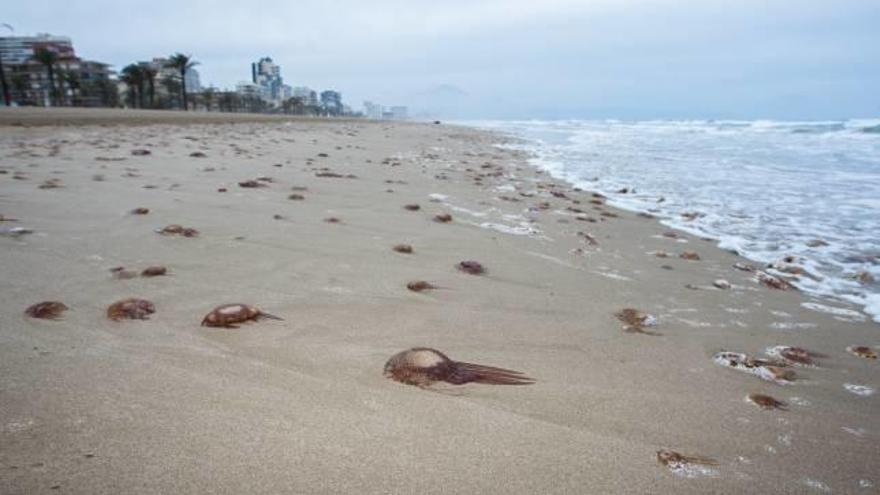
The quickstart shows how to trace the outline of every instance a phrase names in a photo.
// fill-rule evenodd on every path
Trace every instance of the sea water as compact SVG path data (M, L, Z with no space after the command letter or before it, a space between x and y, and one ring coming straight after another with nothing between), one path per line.
M485 121L468 123L522 138L522 147L533 153L533 164L576 186L607 195L612 206L652 213L668 226L719 240L719 245L760 263L773 263L787 256L795 256L808 272L794 284L809 294L855 303L880 323L880 120L859 120L808 122L747 121Z

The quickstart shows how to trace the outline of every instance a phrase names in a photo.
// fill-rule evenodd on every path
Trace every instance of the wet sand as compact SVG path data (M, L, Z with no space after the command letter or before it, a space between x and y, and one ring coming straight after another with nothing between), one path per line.
M880 328L852 308L766 287L732 265L745 260L685 233L673 239L658 221L608 207L588 191L576 191L529 167L522 152L497 147L503 137L455 126L356 121L245 121L217 113L207 121L175 111L172 123L138 111L0 110L0 209L0 228L25 227L34 233L0 238L0 493L824 493L874 493L880 480L880 396L853 394L844 384L880 387L880 362L847 354L847 345L880 346ZM390 356L412 347L432 347L459 361L516 370L535 380L532 385L436 384L424 389L387 379L382 370ZM724 349L766 359L765 349L779 345L799 346L822 354L815 366L790 366L797 378L785 386L717 365L712 356ZM244 322L236 329L199 326L206 313L222 303L249 303L284 319ZM107 320L108 305L131 296L150 300L157 310L145 320ZM660 449L713 460L717 464L674 470L657 461ZM35 302L55 300L70 307L58 321L29 318L23 311ZM653 317L645 332L629 331L615 315L628 307ZM155 264L167 267L168 275L119 279L109 269L122 266L135 273ZM787 410L764 410L745 400L757 392L787 403ZM166 236L154 232L172 223L199 230L198 237ZM466 259L480 262L487 272L471 276L455 266ZM421 279L440 288L414 293L406 284ZM839 314L810 310L810 302L840 308ZM697 252L699 261L680 258L685 251ZM410 244L412 253L394 251L397 244ZM731 283L727 290L712 286L720 278ZM143 216L129 213L137 206L151 210ZM59 187L39 188L52 178ZM239 187L246 180L265 187ZM450 222L433 220L447 212Z

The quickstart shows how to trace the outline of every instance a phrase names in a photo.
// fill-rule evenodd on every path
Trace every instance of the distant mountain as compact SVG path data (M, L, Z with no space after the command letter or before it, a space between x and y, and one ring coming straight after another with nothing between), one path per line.
M433 117L454 118L473 116L476 110L475 104L479 101L463 89L451 84L442 84L414 94L408 98L413 116L425 118Z

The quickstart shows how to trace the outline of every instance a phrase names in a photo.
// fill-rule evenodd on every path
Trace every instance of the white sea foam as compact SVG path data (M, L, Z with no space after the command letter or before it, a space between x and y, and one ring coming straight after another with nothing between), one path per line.
M593 271L593 273L597 274L610 279L622 281L631 281L632 279L628 277L612 272Z
M831 493L830 487L826 484L818 480L808 479L804 480L805 485L816 490L827 493Z
M477 226L481 228L492 230L511 235L520 235L534 237L547 238L543 236L540 230L533 227L527 223L518 225L509 225L493 222L484 222L478 223L465 221L464 223Z
M873 395L875 392L875 388L865 385L860 385L847 383L843 385L845 389L853 394L865 397Z
M776 373L773 368L755 363L754 364L747 355L740 353L725 351L717 352L713 357L713 361L718 365L746 373L752 374L757 376L764 380L773 382L782 385L792 383Z
M684 463L670 463L668 467L673 474L686 478L695 478L704 476L711 477L717 476L719 474L717 470L707 466L693 463L682 462Z
M849 427L843 426L845 427L841 427L842 430L848 433L858 437L863 437L867 432L868 431L863 428L857 427Z
M802 258L806 275L793 283L806 292L859 305L880 324L880 131L880 120L801 122L754 121L568 121L516 121L471 123L527 139L521 147L535 154L534 165L579 187L604 193L613 206L652 213L668 226L718 240L721 248L733 250L760 263L772 263L789 254ZM698 212L702 214L689 222L681 213ZM871 274L859 281L858 274ZM625 194L616 192L624 188L630 191ZM810 241L822 239L827 245Z
M816 311L834 315L840 319L847 321L865 321L865 316L856 311L848 309L835 307L811 302L806 302L801 304L802 307Z

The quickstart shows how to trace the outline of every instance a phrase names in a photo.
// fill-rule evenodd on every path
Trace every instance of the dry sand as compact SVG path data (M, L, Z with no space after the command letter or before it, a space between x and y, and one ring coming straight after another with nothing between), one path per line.
M837 315L810 310L802 293L767 289L731 266L742 259L692 236L670 239L657 221L591 203L591 193L575 191L530 168L521 153L497 146L502 137L454 126L350 121L237 122L242 117L165 112L158 126L154 112L2 110L2 123L66 124L60 127L0 126L0 214L19 219L0 226L33 228L34 234L0 237L0 493L741 493L875 493L880 480L880 397L853 395L843 384L880 386L880 362L857 358L844 351L849 344L880 345L877 326L855 313ZM523 371L538 381L527 386L439 385L425 390L383 378L383 364L394 353L415 346L435 347L455 359ZM712 363L713 354L724 349L762 357L767 346L798 345L825 354L817 367L795 367L799 380L781 386ZM228 301L255 304L285 321L262 320L233 329L199 327L203 315ZM105 307L126 296L150 299L158 310L146 321L108 321ZM662 448L714 459L718 464L682 477L657 462L656 452ZM624 332L614 313L629 306L657 316L656 335ZM71 307L58 322L27 318L23 309L43 300L59 300ZM150 265L167 265L169 276L117 280L108 270L116 265L139 271ZM766 393L788 403L788 411L762 410L743 400L749 393ZM153 231L174 222L201 231L197 238L165 237ZM455 270L461 260L478 260L488 269L481 277ZM415 293L405 288L411 280L426 280L444 289ZM240 188L237 182L271 176L263 188ZM412 244L412 255L392 251L397 243ZM699 262L678 258L685 250L699 252ZM431 221L442 211L453 215L450 224ZM39 189L40 183L55 178L63 188ZM712 288L715 279L727 279L732 289ZM148 215L128 214L136 206L150 208ZM357 178L316 177L325 171ZM133 156L133 149L150 149L149 156ZM577 208L596 222L577 220Z

